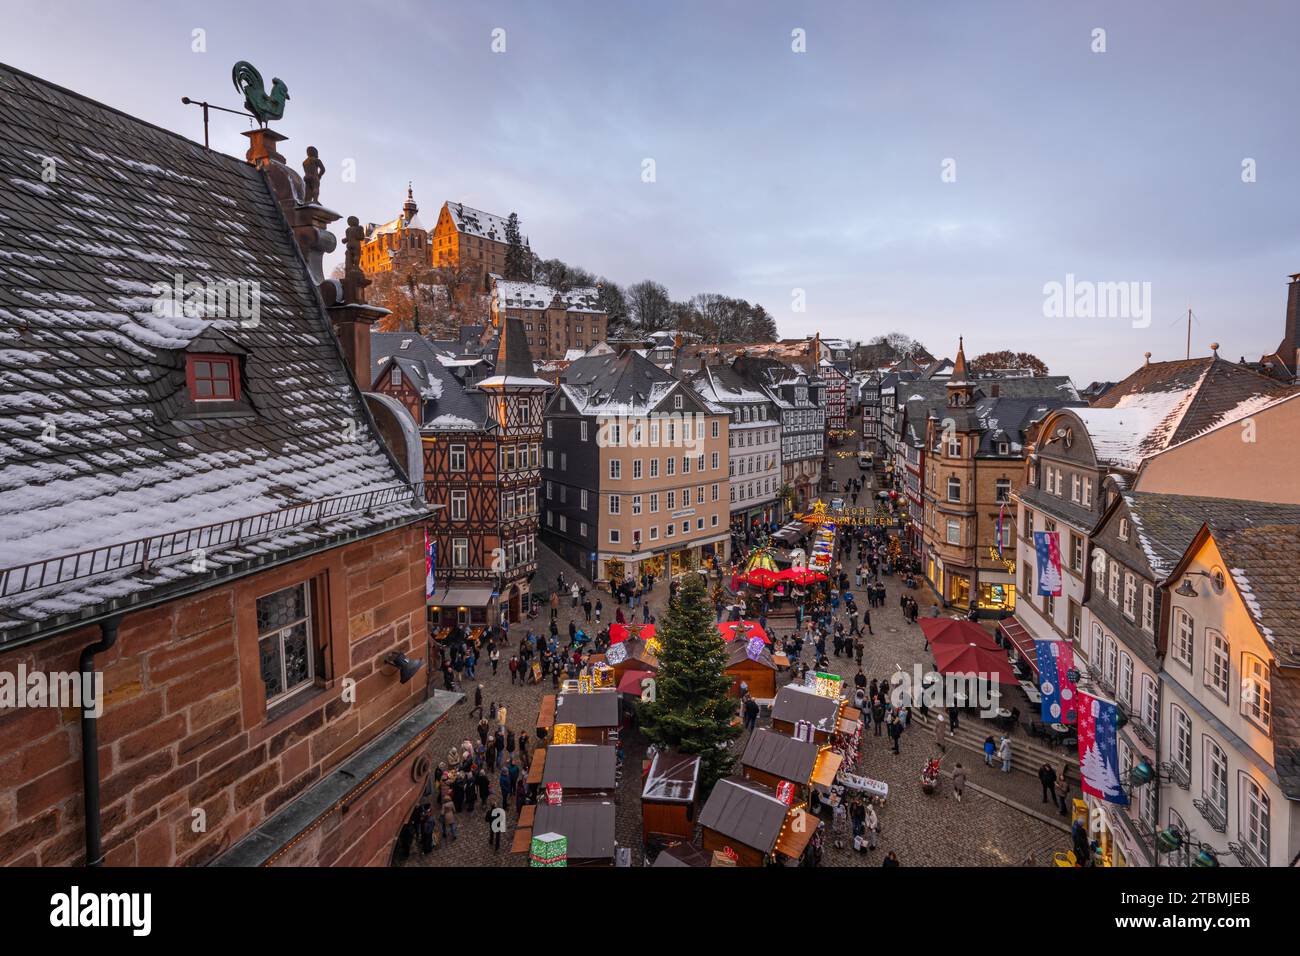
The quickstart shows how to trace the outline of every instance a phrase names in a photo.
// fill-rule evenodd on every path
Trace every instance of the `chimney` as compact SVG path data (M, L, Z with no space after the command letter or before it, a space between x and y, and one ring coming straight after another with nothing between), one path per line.
M1288 287L1288 295L1284 338L1276 351L1285 362L1290 362L1293 375L1300 374L1300 273L1290 275L1291 282Z

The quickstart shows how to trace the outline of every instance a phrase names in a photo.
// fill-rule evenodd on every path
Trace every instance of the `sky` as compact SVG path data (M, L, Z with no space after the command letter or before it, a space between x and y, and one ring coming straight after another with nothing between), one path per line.
M0 2L0 60L201 142L201 114L181 96L241 108L229 71L241 58L289 85L281 151L296 166L312 144L327 166L321 202L365 222L394 218L410 180L428 225L445 199L519 217L534 250L625 284L653 277L678 300L708 290L763 303L785 337L813 333L862 340L897 329L950 356L963 335L969 355L1006 348L1031 351L1078 383L1124 377L1151 351L1156 360L1183 358L1192 309L1191 354L1259 358L1281 340L1288 275L1300 271L1300 152L1294 101L1300 4L1257 0L1154 0L1090 3L867 0L852 2L497 0L453 3L407 0L293 3ZM1134 306L1052 309L1051 283L1126 283ZM212 148L242 156L248 119L213 113Z

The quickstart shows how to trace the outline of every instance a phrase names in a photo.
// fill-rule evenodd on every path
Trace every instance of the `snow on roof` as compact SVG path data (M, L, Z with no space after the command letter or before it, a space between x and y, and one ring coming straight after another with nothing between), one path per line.
M441 430L477 430L479 426L473 421L451 414L444 414L435 417L425 422L424 427L428 429Z
M493 299L497 308L514 309L543 310L549 308L557 296L567 312L604 313L598 302L599 290L595 287L577 287L562 292L546 284L507 280L493 275Z
M445 204L454 227L460 232L505 243L506 239L506 218L448 200Z
M1071 408L1085 426L1099 461L1131 470L1137 468L1142 460L1165 447L1196 392L1195 387L1158 392L1138 392L1123 396L1113 408Z
M404 481L374 434L307 273L262 173L252 166L28 76L0 67L0 112L7 116L15 134L0 138L0 166L36 183L41 169L31 152L58 157L59 180L30 195L0 189L0 271L14 259L42 272L39 284L16 274L0 273L0 405L0 567L14 567L110 545L247 518L311 501L402 485ZM93 614L109 599L143 594L193 576L193 556L188 553L150 563L109 562L105 572L37 589L11 591L0 600L0 636L36 632L52 614ZM214 544L204 554L210 567L231 566L299 544L330 545L337 533L423 513L408 497L372 516L326 521L323 531L294 527L237 546ZM244 401L199 415L186 386L187 348L238 355ZM258 322L168 302L155 289L172 289L176 272L187 282L248 282L261 289ZM345 424L356 423L355 440L344 440Z

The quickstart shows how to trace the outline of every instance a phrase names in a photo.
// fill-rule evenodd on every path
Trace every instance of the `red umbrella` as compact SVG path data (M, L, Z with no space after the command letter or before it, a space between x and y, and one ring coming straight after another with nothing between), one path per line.
M731 641L738 638L747 641L755 637L761 637L767 645L771 643L771 638L756 621L741 621L739 622L719 622L718 629L724 640Z
M992 651L975 643L960 643L951 642L933 645L932 650L938 671L945 674L952 673L978 676L1000 684L1015 684L1019 682L1005 657L997 650Z
M827 575L821 572L805 568L791 568L779 572L777 576L778 580L787 581L803 586L828 580Z
M1002 650L983 628L972 622L950 618L921 618L919 622L922 630L929 642L933 645L952 643L963 644L974 644L987 650L996 651Z
M766 588L775 586L778 580L778 573L769 569L763 568L754 568L746 573L742 578L746 583L756 586Z
M635 636L647 641L653 638L655 634L655 624L641 625L615 624L610 627L610 644L621 643L633 634L633 628L636 632Z

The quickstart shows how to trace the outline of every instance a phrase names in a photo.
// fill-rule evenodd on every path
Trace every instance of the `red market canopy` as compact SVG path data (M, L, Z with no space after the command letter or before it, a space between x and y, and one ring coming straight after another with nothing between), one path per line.
M823 572L802 568L791 568L778 572L777 581L788 581L801 586L806 586L813 583L824 582L828 580L827 575Z
M970 621L948 618L920 618L919 623L928 641L933 645L950 644L973 644L987 650L994 651L1002 650L993 638L980 626Z
M738 638L747 641L755 637L761 637L766 644L772 644L772 639L756 621L740 621L738 622L720 622L717 626L720 633L724 640L732 641Z
M1015 685L1018 680L1000 649L991 650L974 643L947 642L931 645L937 669L942 674L960 674L981 677L995 683Z
M778 572L764 568L755 568L740 576L740 580L751 585L764 588L774 587L778 582Z
M635 696L639 698L643 692L642 681L646 678L653 678L654 672L644 670L628 670L623 675L618 684L618 692Z
M630 636L638 636L641 640L648 641L655 637L655 624L641 625L615 624L610 627L610 644L622 643Z

